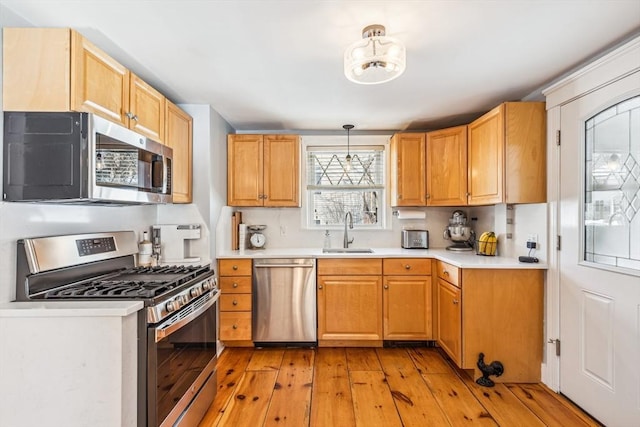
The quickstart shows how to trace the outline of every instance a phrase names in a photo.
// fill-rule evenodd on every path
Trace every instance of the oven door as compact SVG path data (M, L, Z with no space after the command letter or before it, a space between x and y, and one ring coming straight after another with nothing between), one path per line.
M197 425L215 397L217 385L216 378L216 313L219 291L215 290L206 294L184 307L160 324L148 326L147 339L147 410L148 418L147 423L148 427L181 425L186 426Z

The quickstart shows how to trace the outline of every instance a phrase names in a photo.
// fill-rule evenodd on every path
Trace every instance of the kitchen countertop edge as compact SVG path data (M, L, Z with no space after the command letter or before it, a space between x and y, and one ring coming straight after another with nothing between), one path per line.
M142 309L144 305L142 301L16 301L0 304L0 318L5 317L96 317L125 317Z
M460 268L479 269L548 269L548 265L544 263L522 263L516 258L496 256L485 256L477 255L473 252L456 253L442 249L414 249L392 248L372 248L373 253L348 253L340 254L324 253L318 248L275 248L273 249L233 251L223 251L217 255L217 259L229 259L278 258L309 258L326 259L355 258L432 258L443 261Z

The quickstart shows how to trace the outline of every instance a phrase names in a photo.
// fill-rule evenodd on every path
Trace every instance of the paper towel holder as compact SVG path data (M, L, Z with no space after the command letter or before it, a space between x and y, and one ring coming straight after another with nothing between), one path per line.
M406 219L425 219L426 217L426 212L418 210L407 210L397 209L392 211L392 215L396 216L397 218L401 220Z

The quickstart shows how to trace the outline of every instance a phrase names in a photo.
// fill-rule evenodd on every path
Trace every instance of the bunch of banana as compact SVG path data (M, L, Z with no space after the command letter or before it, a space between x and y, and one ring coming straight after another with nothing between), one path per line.
M482 233L482 234L478 240L478 248L477 250L478 254L486 255L491 256L495 255L497 247L497 237L493 231L492 231Z

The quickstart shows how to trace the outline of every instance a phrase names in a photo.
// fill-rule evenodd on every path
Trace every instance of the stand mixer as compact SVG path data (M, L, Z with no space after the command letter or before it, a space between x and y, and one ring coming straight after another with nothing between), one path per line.
M443 237L447 240L451 240L453 244L447 247L446 250L457 251L469 251L473 250L475 241L475 233L467 223L467 218L465 213L461 210L455 210L449 220L449 225L445 228Z

